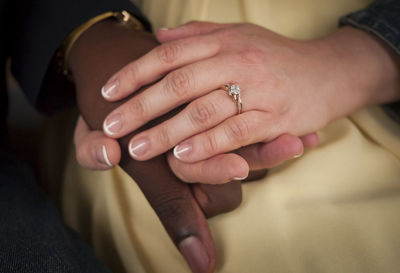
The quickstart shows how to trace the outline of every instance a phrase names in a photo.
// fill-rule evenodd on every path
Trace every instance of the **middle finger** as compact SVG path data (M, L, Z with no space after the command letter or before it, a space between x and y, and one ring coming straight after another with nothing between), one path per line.
M142 126L149 121L157 117L166 113L180 105L186 102L194 99L216 89L224 83L230 82L233 77L232 70L227 70L225 66L228 60L224 57L220 56L186 66L170 73L164 79L150 87L142 93L137 95L109 114L105 120L103 127L105 134L111 137L119 138L124 136Z
M209 129L217 125L226 119L234 115L237 110L234 103L232 103L231 99L224 90L217 90L192 102L181 112L164 122L146 131L140 133L132 138L129 145L130 155L137 160L147 160L171 149L177 144L191 136Z

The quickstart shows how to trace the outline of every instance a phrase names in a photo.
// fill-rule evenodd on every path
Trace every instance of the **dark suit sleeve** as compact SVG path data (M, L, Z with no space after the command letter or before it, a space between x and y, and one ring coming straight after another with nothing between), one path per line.
M393 49L400 58L400 0L376 0L366 8L343 17L340 21L340 25L349 25L369 32L379 38ZM384 106L384 110L395 120L400 123L400 102L389 104Z
M15 1L10 1L7 2L13 2L11 24L13 34L11 54L12 62L12 72L31 102L46 112L52 112L56 111L55 107L59 108L63 106L63 100L69 100L62 95L60 90L55 90L55 88L46 88L43 92L43 83L51 61L56 50L65 37L75 28L95 16L106 12L126 10L143 22L148 31L152 28L138 8L133 5L129 0L37 0Z

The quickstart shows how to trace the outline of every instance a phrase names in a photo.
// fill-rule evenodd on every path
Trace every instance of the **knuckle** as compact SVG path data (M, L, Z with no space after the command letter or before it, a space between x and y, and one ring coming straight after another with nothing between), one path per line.
M168 128L166 126L162 126L159 128L158 135L158 139L160 144L164 147L170 148L171 146L171 140Z
M232 41L239 41L241 40L240 33L237 26L230 26L232 27L225 28L218 31L218 35L217 37L222 45L227 47L232 46Z
M206 126L210 124L213 118L217 113L215 105L212 103L204 102L201 101L197 102L193 102L192 105L191 111L189 112L189 116L192 123L195 127L199 127L198 126L202 127Z
M138 74L137 71L138 71L136 62L132 62L125 68L123 74L122 72L122 77L119 77L130 84L136 83L137 75Z
M226 128L226 133L228 137L228 138L232 139L238 143L238 144L242 144L249 136L250 135L249 130L249 128L246 121L238 116L237 118L228 120Z
M283 72L268 73L266 77L265 77L263 81L263 85L269 90L280 90L283 83L288 81L289 80L290 80L286 73L282 71Z
M215 134L210 134L209 132L206 136L205 148L204 146L204 148L207 153L211 155L218 153L218 142L216 137Z
M183 194L177 190L169 190L165 191L152 199L152 205L157 214L160 218L172 223L178 218L185 214L185 210L187 207L187 200L188 200L187 196Z
M131 100L128 106L128 110L129 112L135 119L140 120L144 120L146 115L145 104L143 100L138 96Z
M166 81L166 92L168 92L168 95L172 95L177 98L181 99L183 97L188 94L189 90L191 89L193 85L192 81L193 77L192 76L193 74L191 70L186 68L186 69L179 70L172 73L167 76Z
M161 63L165 64L170 65L176 62L176 61L179 56L182 49L181 45L177 42L169 42L171 43L166 43L159 46L156 51L159 59Z
M208 219L209 218L219 214L228 212L233 210L237 208L241 204L242 200L242 195L241 184L236 182L232 182L225 184L208 186L210 185L202 185L207 198L204 198L205 201L200 204Z
M262 50L261 50L254 46L245 46L244 48L239 51L237 55L239 64L245 64L252 65L263 64L267 63L266 57Z

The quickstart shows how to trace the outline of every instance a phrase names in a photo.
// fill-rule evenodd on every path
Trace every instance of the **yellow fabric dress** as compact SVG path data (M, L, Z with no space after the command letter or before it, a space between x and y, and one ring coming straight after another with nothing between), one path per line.
M400 272L400 126L392 121L377 106L361 111L349 117L335 121L319 132L320 146L307 152L301 157L272 170L268 176L260 181L243 185L244 197L242 205L233 212L215 217L209 221L218 251L217 272L231 273L298 272L304 273L347 272L355 273ZM173 245L158 219L134 182L119 168L104 172L91 172L78 167L71 152L66 171L63 192L63 214L66 222L84 235L94 248L98 256L115 272L141 272L180 273L190 272L185 262ZM335 30L339 16L366 6L371 1L361 0L278 0L143 0L139 3L156 28L163 27L172 27L191 20L203 20L221 22L233 22L246 21L259 24L289 37L307 39L323 35Z

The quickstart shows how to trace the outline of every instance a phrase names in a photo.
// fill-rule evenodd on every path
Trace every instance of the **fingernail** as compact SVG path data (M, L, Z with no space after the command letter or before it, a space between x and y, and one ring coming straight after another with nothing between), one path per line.
M195 236L190 236L182 241L179 245L179 249L182 254L189 265L191 269L194 273L202 273L209 272L209 266L210 260L207 253L205 248L201 241Z
M150 142L146 139L142 138L142 139L135 140L135 141L129 144L129 150L132 157L136 158L141 156L145 154L148 149L149 143Z
M182 157L185 157L189 155L192 150L192 145L188 144L182 144L175 146L175 148L173 150L174 156L178 159L182 159Z
M169 28L163 27L158 30L160 31L165 31L169 30Z
M303 155L303 152L300 153L300 154L293 156L294 159L299 158Z
M233 180L237 181L241 181L246 179L248 176L244 176L246 177L234 177Z
M103 128L106 133L106 134L111 135L118 133L122 128L122 115L120 114L116 114L108 118L104 123Z
M96 157L99 163L107 165L110 167L114 167L113 166L109 160L106 149L105 145L101 145L103 146L97 148L96 153Z
M109 99L107 98L111 98L114 94L115 95L118 90L118 86L119 82L118 80L115 80L108 83L102 87L101 92L103 97Z

